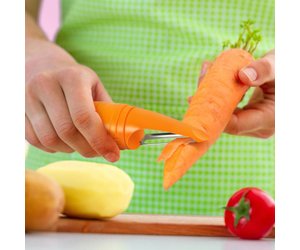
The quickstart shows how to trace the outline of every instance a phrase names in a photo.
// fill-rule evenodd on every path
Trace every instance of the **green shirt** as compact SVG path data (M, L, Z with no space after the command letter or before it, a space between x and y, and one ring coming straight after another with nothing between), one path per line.
M239 33L239 25L243 20L252 19L261 30L263 40L255 54L257 58L274 47L274 1L246 0L168 0L62 0L62 24L57 37L57 43L68 51L80 63L92 68L98 75L115 102L124 103L159 112L181 120L188 106L187 97L195 92L202 62L216 57L222 51L222 41L227 40L235 41ZM238 189L247 186L255 186L261 188L274 196L274 139L261 139L228 135L224 134L209 151L209 152L190 169L182 179L166 192L162 187L163 164L155 161L164 146L142 147L134 151L122 151L120 161L114 164L127 172L135 183L135 191L128 212L141 213L222 215L222 209L230 195ZM68 154L61 153L49 154L30 147L26 161L26 166L35 169L51 162L61 160L79 160L105 162L103 158L85 159L76 153ZM248 93L242 104L247 102L250 93Z

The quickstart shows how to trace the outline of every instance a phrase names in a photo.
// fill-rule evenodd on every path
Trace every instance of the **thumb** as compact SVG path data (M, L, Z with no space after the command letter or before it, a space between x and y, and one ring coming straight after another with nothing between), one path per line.
M251 63L251 64L244 68L239 71L239 77L241 81L242 82L247 85L254 86L259 86L267 82L274 81L275 77L275 55L274 50L273 50L268 53L262 58Z

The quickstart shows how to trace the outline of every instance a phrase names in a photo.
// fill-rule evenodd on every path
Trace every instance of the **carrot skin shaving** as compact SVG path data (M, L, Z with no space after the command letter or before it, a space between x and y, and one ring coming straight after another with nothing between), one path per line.
M185 168L181 167L186 165L195 163L198 159L201 156L206 152L209 146L207 142L203 142L203 144L200 149L197 143L193 143L183 144L177 147L177 148L174 154L166 160L164 171L164 179L163 186L165 190L169 189L177 180L179 176L183 176L189 168Z
M159 156L157 160L158 162L167 160L168 158L172 156L173 152L174 154L175 152L180 145L184 145L189 143L193 141L192 140L188 138L179 138L170 142L164 147L163 151L160 156Z

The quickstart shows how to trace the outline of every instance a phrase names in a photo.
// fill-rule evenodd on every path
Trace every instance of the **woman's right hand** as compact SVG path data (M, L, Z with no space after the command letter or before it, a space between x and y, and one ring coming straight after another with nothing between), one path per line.
M95 111L94 105L93 101L102 101L111 102L111 99L95 72L87 67L79 64L65 51L61 48L53 43L38 39L30 38L26 40L26 69L25 108L26 140L31 144L42 150L49 152L64 152L69 153L76 151L85 157L91 157L102 156L107 160L111 162L117 161L120 156L120 151L116 143L106 130L99 115Z

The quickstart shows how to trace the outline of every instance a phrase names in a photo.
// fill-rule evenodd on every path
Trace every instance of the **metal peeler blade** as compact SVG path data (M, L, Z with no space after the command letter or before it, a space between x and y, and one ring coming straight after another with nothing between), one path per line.
M156 145L165 144L169 142L170 141L158 142L148 143L145 141L153 140L164 139L168 139L168 140L172 139L183 138L189 138L187 137L179 134L169 133L154 133L152 134L146 134L140 142L140 145ZM191 139L191 142L193 142L195 141Z

